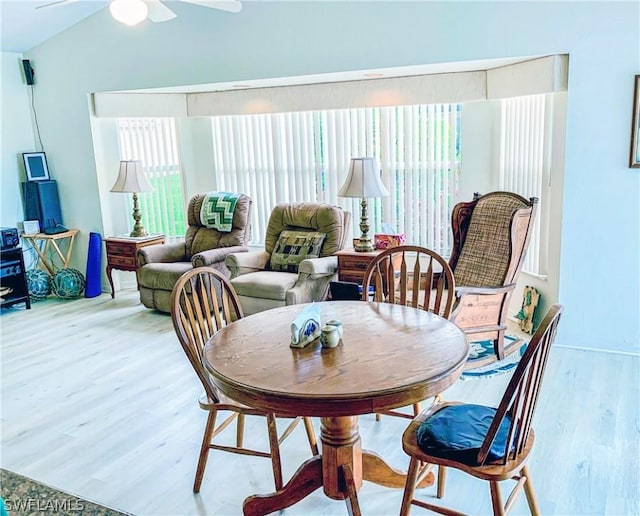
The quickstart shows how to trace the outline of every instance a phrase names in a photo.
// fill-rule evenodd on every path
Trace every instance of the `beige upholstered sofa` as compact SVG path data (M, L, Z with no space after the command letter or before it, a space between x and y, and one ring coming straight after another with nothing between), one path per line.
M330 282L337 276L337 257L332 255L344 246L351 214L336 206L317 203L283 203L276 206L271 213L265 237L265 250L245 253L232 253L227 256L226 263L231 273L231 282L239 297L245 316L268 309L287 305L319 301L326 299ZM323 234L319 249L314 249L318 257L302 259L296 266L297 270L285 270L288 266L283 267L279 270L274 270L279 264L273 259L282 251L296 246L284 246L281 239L284 231Z
M174 286L181 275L194 267L210 265L229 277L230 273L225 264L225 258L230 253L240 253L248 251L247 243L250 236L250 216L252 199L242 193L234 209L231 232L224 232L201 225L200 212L206 194L198 194L189 201L187 213L187 230L184 242L149 246L139 249L138 256L140 267L137 272L137 277L141 301L144 306L164 312L171 312L171 295Z

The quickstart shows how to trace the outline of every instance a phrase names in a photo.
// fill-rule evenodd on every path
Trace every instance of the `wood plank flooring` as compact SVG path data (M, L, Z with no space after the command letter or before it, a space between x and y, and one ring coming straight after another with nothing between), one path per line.
M240 515L243 499L251 494L270 492L273 488L269 460L215 452L211 454L200 495L191 492L198 451L206 416L196 405L201 388L175 337L169 316L143 308L136 290L120 290L113 301L109 295L71 301L51 300L33 304L31 310L12 308L0 312L0 376L1 380L0 463L1 467L112 508L139 515ZM638 357L555 347L552 351L535 425L537 440L530 466L543 515L639 515L640 361ZM378 423L372 414L359 418L364 448L375 450L396 467L406 467L408 461L401 449L401 434L408 422L386 416ZM453 471L449 474L445 504L472 514L490 513L488 485ZM445 398L484 403L497 403L509 376L460 381L445 393ZM402 492L365 483L359 495L363 515L398 515ZM320 489L305 500L281 513L285 515L346 515L345 503L326 498ZM284 477L289 477L309 455L304 431L300 426L282 447ZM262 418L248 420L246 437L267 449L266 429ZM529 514L524 497L515 506L512 514ZM434 496L435 488L427 488L423 496ZM414 515L425 512L415 507Z

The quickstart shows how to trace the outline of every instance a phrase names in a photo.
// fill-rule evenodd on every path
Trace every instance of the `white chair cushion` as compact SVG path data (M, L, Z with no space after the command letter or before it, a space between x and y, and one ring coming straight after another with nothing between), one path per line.
M298 274L294 273L274 271L260 271L242 275L230 280L233 286L239 296L242 296L285 301L286 297L286 292L294 286L298 278Z
M286 306L286 302L281 300L276 300L253 297L242 296L238 296L245 317L263 311Z

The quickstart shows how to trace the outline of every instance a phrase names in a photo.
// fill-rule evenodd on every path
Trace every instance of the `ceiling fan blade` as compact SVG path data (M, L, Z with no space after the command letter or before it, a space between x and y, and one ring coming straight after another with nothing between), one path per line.
M162 22L170 20L176 17L175 13L158 0L146 0L148 8L148 18L153 22Z
M229 12L236 13L240 12L242 8L242 3L238 0L181 0L188 3L189 3L206 7L213 8Z
M56 0L51 2L41 5L34 7L37 9L46 8L55 6L63 4L69 4L74 2L78 0Z

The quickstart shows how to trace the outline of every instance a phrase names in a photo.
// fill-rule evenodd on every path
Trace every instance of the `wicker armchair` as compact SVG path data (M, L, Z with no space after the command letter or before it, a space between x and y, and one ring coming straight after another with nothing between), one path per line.
M483 195L475 194L473 201L456 204L452 213L452 226L454 242L449 264L454 274L456 289L456 299L450 319L464 331L469 341L493 340L495 354L489 358L468 361L467 369L473 369L501 359L518 349L520 341L516 340L505 347L504 340L509 302L522 266L533 226L537 204L537 198L526 199L514 193L498 191Z

